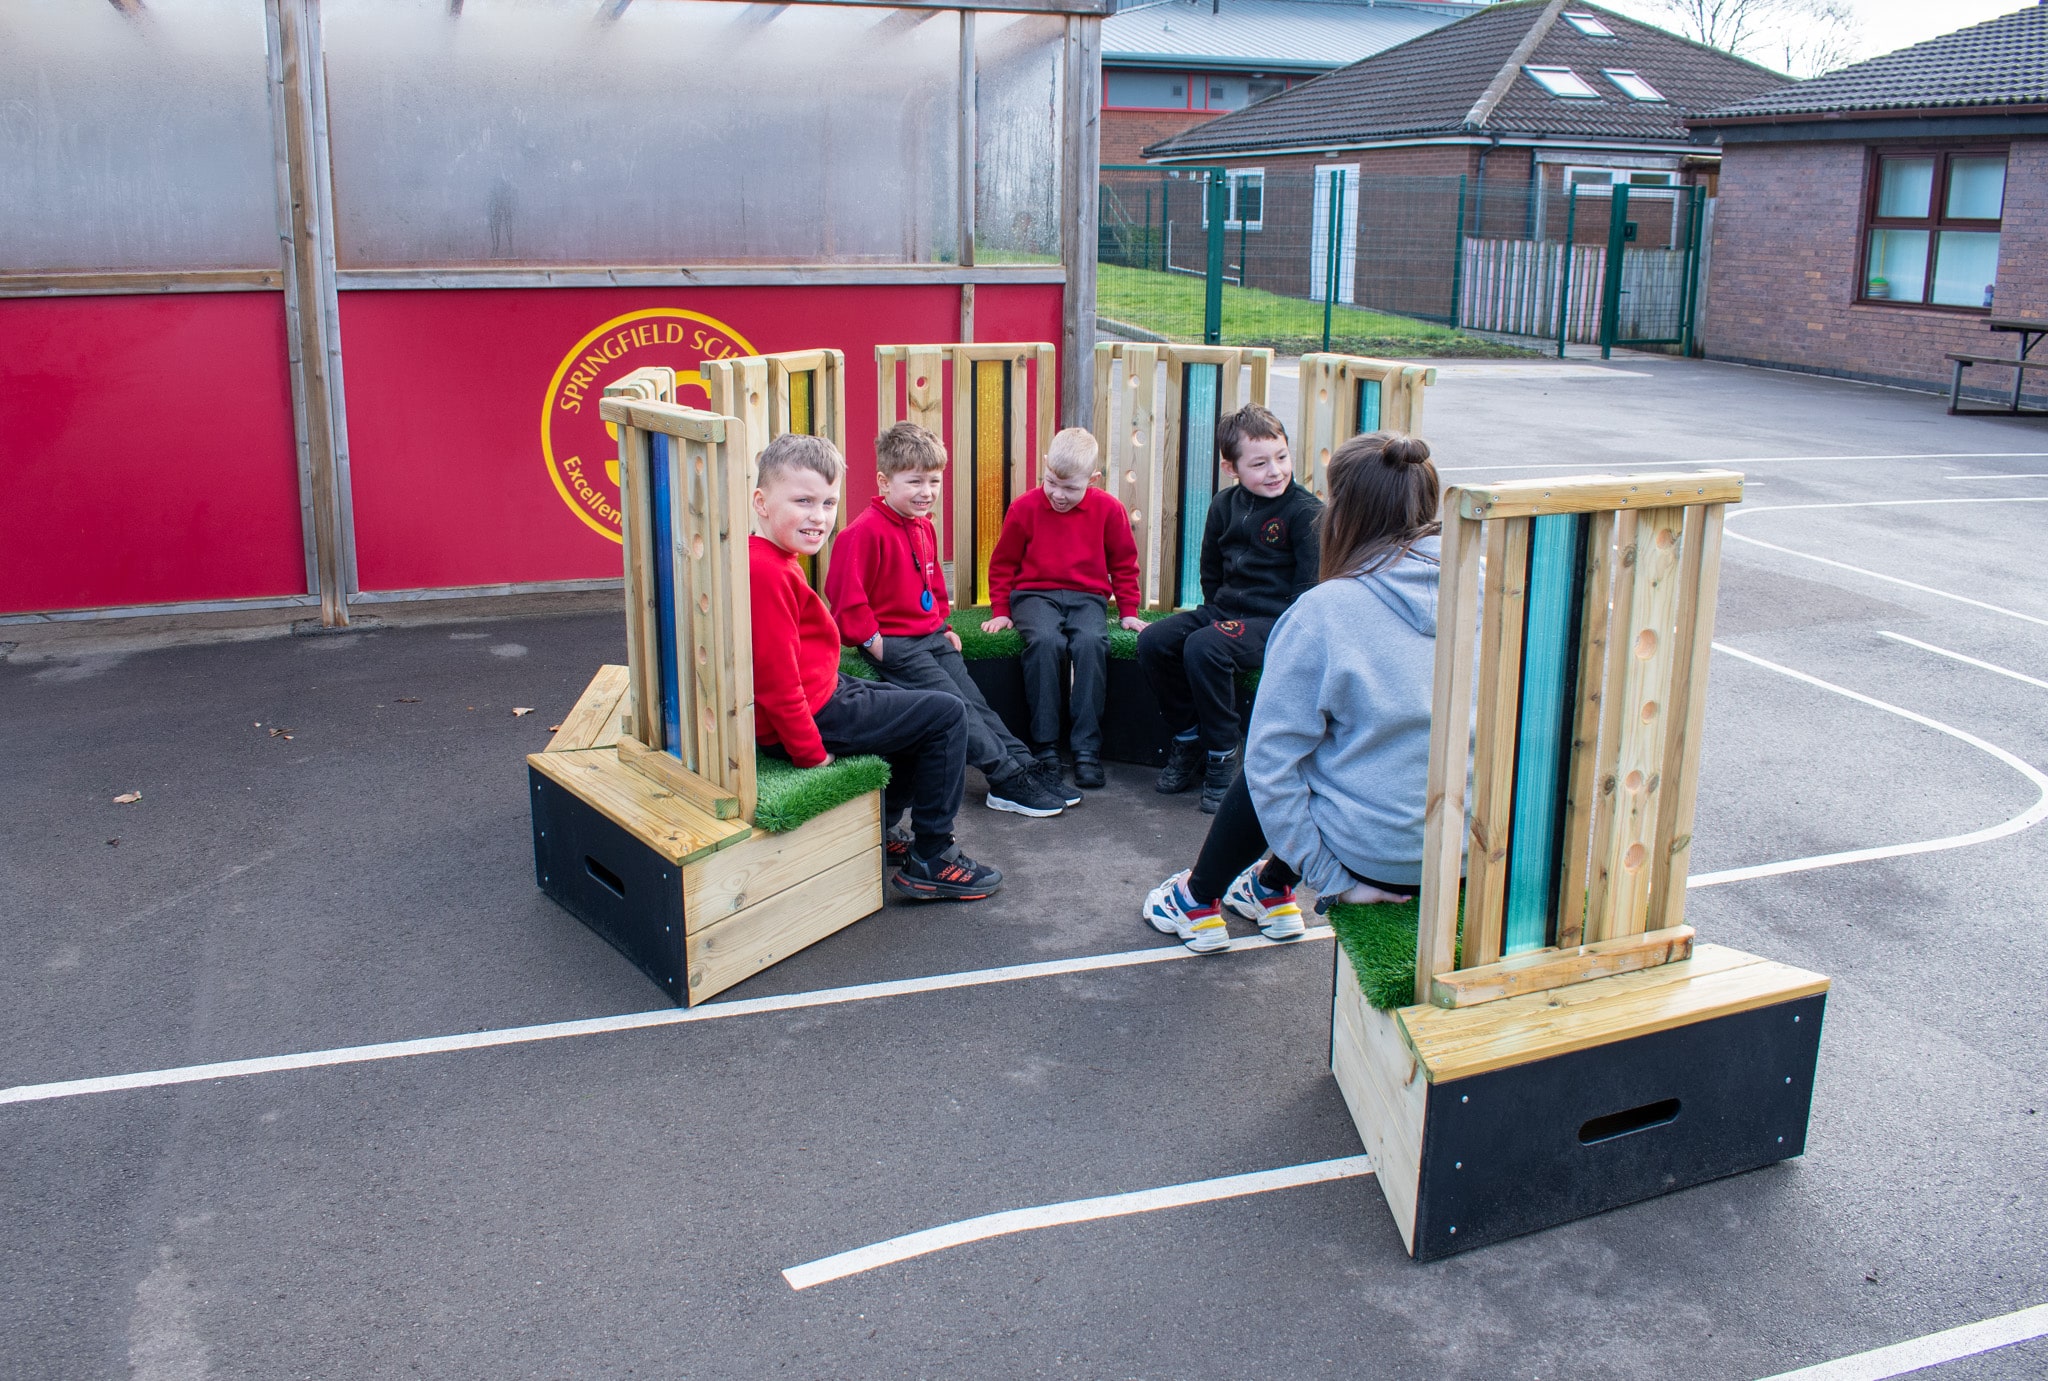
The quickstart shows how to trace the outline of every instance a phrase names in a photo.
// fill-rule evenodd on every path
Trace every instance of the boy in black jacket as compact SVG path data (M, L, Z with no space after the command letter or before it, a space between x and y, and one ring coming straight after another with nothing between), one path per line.
M1238 482L1219 491L1209 509L1200 555L1203 603L1147 627L1138 638L1138 659L1175 737L1156 787L1160 793L1179 793L1200 782L1202 812L1214 814L1237 772L1242 729L1236 696L1239 675L1262 665L1265 643L1278 615L1316 582L1319 559L1317 520L1323 504L1295 482L1285 429L1274 413L1254 404L1220 420L1217 437L1223 464Z

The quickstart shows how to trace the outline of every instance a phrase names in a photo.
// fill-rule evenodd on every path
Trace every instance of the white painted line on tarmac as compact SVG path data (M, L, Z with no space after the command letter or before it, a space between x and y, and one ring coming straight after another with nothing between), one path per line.
M0 1104L35 1102L103 1093L522 1044L796 1010L919 993L982 986L1200 957L1179 944L1144 949L718 1003L687 1009L668 1008L619 1015L154 1070L128 1074L0 1088ZM1310 927L1298 940L1275 942L1256 935L1233 940L1227 952L1284 947L1333 938L1329 926Z
M2048 473L2029 473L2027 474L1991 474L1969 475L1950 475L1944 477L1950 480L1967 481L2048 479Z
M793 1290L800 1290L961 1245L1042 1228L1137 1214L1372 1174L1369 1156L1356 1155L1258 1172L988 1214L916 1232L785 1269L782 1273Z
M2047 690L2048 681L1924 642L1893 632L1880 630L1879 636L1912 646L1929 652Z
M2048 452L1966 452L1962 453L1926 453L1763 456L1668 461L1658 463L1681 467L1704 467L1721 469L1760 464L1850 461L1900 461L2011 458L2048 458ZM1553 463L1531 463L1507 465L1438 466L1439 473L1457 473L1479 471L1553 470L1562 469L1585 470L1583 459ZM1757 511L1731 509L1730 517L1739 511Z
M1803 510L1977 504L2048 503L2048 496L2003 496L1991 498L1900 500L1776 505L1758 508L1728 508L1725 536L1730 539L1832 567L2048 628L2048 619L1971 598L1872 570L1760 540L1735 531L1731 525L1735 519L1763 514Z
M2032 782L2040 793L2033 806L2005 821L1962 835L1820 855L1693 876L1686 885L1691 889L1863 862L1949 850L1983 843L2026 830L2048 816L2048 776L2007 750L1956 727L1717 642L1713 649L1810 685L1887 712L1962 741L2000 760Z
M1774 1375L1762 1381L1882 1381L1953 1361L2048 1336L2048 1305L2037 1306L1824 1363Z

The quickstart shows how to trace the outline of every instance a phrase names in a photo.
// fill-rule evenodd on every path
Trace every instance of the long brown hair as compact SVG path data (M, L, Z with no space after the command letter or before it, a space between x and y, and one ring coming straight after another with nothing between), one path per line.
M1419 539L1439 532L1440 481L1425 441L1403 433L1382 431L1351 438L1336 449L1327 466L1328 501L1319 518L1320 556L1319 581L1368 573L1389 565L1407 553Z

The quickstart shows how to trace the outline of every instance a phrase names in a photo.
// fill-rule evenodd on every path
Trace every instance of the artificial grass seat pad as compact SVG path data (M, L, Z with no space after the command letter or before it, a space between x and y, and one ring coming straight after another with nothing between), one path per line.
M876 755L848 755L816 768L800 768L783 759L760 752L756 760L757 797L754 824L759 829L778 833L793 830L842 804L884 787L891 778L888 761Z
M1419 929L1419 899L1406 902L1366 905L1337 902L1331 905L1326 916L1352 967L1365 999L1375 1008L1384 1011L1414 1005L1416 953ZM1463 902L1460 898L1460 952L1462 956Z

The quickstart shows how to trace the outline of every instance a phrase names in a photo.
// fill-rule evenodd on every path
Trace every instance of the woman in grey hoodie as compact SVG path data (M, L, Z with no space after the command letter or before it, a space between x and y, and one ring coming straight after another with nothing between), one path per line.
M1272 630L1251 721L1244 771L1224 798L1195 867L1166 880L1148 896L1144 916L1158 931L1177 934L1195 952L1219 951L1230 944L1222 907L1255 921L1270 939L1295 939L1306 929L1293 887L1300 880L1324 898L1363 902L1406 900L1419 885L1437 614L1440 483L1426 442L1402 434L1382 432L1351 439L1338 448L1328 466L1329 501L1322 515L1319 583L1291 606Z

